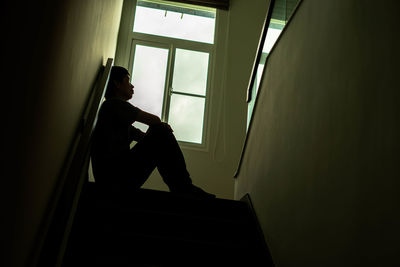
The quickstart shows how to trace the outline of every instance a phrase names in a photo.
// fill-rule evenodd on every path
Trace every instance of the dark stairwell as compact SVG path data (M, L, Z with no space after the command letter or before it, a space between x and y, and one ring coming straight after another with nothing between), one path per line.
M122 266L272 266L272 262L255 214L252 210L251 202L248 196L239 201L220 199L202 200L180 196L167 192L142 189L130 192L124 195L98 189L95 183L88 182L88 170L92 131L96 122L97 112L104 94L113 60L109 58L105 67L100 69L98 79L89 99L82 117L80 128L76 136L73 147L69 153L64 170L65 183L60 185L59 196L54 197L54 210L48 215L50 224L48 225L38 257L38 266Z
M0 266L56 266L60 245L69 231L65 226L74 212L71 204L80 191L75 189L82 180L75 170L69 174L68 162L71 158L67 155L71 147L76 145L75 132L82 125L80 116L95 80L100 64L104 64L106 58L115 56L122 1L63 1L50 1L9 4L5 5L4 20L6 27L6 50L7 71L5 75L12 90L4 90L4 99L18 99L19 105L12 101L6 101L6 126L13 131L4 131L6 144L4 153L11 156L5 161L6 169L2 189L3 217L2 238L4 247ZM240 64L232 64L240 67L229 70L227 89L232 89L234 84L240 89L240 74L244 63L252 50L247 46L253 42L246 34L246 40L242 40L227 56L241 54ZM241 19L249 13L253 19L256 8L243 1L238 1L229 12L239 24L246 20L246 29L231 27L229 39L234 39L243 32L248 33L253 21ZM238 112L229 113L226 130L229 134L226 141L228 147L227 154L235 154L232 144L237 144L240 136L233 131ZM244 252L236 253L240 249L232 249L228 257L223 261L231 261L243 256ZM241 94L231 90L227 101L234 103ZM230 235L235 241L239 240L241 228L237 227ZM229 179L224 170L212 173L216 178ZM17 29L25 27L26 21L34 31L26 31L22 36ZM29 40L29 53L21 53L26 47L26 40ZM76 237L74 225L70 243ZM83 200L79 204L79 210L83 209ZM19 69L27 69L22 76ZM202 255L195 261L207 258ZM243 7L248 7L248 12L243 12ZM81 265L78 257L75 265ZM152 257L158 257L155 252ZM229 79L230 75L236 79ZM235 110L239 110L235 104ZM81 165L80 161L75 165Z
M41 252L40 266L52 266L55 259L51 254L58 254L56 266L97 266L101 265L116 266L273 266L272 262L249 197L245 196L242 201L237 201L222 199L200 199L185 197L167 192L144 189L128 191L125 195L103 188L102 190L87 180L92 131L96 122L98 108L103 97L113 60L109 59L106 65L99 73L99 79L88 102L86 110L83 115L81 132L77 136L77 147L70 152L71 163L66 166L67 183L63 187L63 192L59 201L48 232L44 247ZM61 241L65 246L58 247Z
M63 261L63 266L76 266L80 265L91 266L104 265L115 266L119 265L130 266L273 266L263 236L259 230L258 223L251 208L248 197L242 201L237 201L222 199L203 200L183 197L167 192L144 189L139 190L127 196L113 195L109 192L105 194L100 192L94 183L87 183L82 193Z

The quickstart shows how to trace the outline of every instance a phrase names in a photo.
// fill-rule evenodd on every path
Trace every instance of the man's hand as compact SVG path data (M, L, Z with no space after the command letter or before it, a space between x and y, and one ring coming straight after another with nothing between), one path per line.
M160 118L150 113L149 113L142 111L138 114L137 119L137 121L145 124L150 126L160 124L164 124L172 133L173 131L173 130L171 126L167 123L161 121Z
M161 123L161 122L160 118L153 114L142 111L138 113L137 118L136 120L150 126Z

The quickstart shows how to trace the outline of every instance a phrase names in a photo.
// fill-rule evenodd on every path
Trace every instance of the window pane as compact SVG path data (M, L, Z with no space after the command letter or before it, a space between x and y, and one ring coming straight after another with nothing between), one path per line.
M183 141L201 144L202 140L203 124L204 115L205 99L200 97L193 97L176 94L172 94L171 99L169 118L169 123L174 130L174 134L179 141Z
M215 10L212 12L197 12L195 9L175 7L170 9L171 5L155 4L145 1L138 1L138 4L136 8L135 18L133 31L143 33L194 41L209 43L214 43L215 16ZM208 14L212 15L204 15L204 13Z
M204 52L191 51L191 50L176 49L175 61L173 79L172 88L173 86L173 91L181 92L205 96L206 92L207 81L208 65L209 54Z
M132 83L134 86L134 93L133 97L130 101L132 104L145 111L161 117L162 112L167 66L169 49L146 46L140 45L136 45L132 77ZM135 126L140 128L145 131L148 127L142 124L135 122Z
M265 41L262 52L265 53L269 54L272 48L279 36L282 31L282 29L278 29L270 27L268 29Z

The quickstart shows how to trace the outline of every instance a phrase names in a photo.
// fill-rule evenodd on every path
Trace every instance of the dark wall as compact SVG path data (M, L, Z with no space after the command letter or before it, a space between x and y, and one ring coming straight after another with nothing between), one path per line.
M122 5L122 1L93 1L64 0L62 1L17 1L2 8L3 41L2 80L2 113L3 117L2 138L2 150L4 157L2 161L1 212L1 229L2 251L1 266L22 266L28 262L32 248L40 238L37 234L59 176L65 157L70 146L88 95L94 84L97 73L108 57L114 58Z
M276 266L394 266L398 264L400 232L400 219L398 208L400 201L399 163L400 159L400 83L399 79L400 45L398 12L400 5L398 1L368 1L348 0L334 1L304 0L270 55L266 67L255 112L241 171L236 186L236 198L241 198L246 192L250 194Z

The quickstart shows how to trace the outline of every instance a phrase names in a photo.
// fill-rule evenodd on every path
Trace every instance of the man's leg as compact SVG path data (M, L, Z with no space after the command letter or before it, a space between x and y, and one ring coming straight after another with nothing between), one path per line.
M186 164L181 150L172 132L167 125L163 124L150 127L146 134L147 135L131 149L131 158L135 161L135 165L140 169L144 168L145 169L141 175L145 174L146 170L148 166L157 167L165 183L167 184L171 191L178 191L191 185L192 183L189 173L186 168ZM136 169L132 171L136 172Z
M126 160L124 168L124 172L123 176L125 177L126 183L130 187L137 189L141 187L146 181L157 166L156 159L147 153L146 150L147 145L138 143L130 150L129 154L126 158Z
M144 138L135 145L130 152L135 168L134 172L141 170L141 176L145 178L140 181L140 186L144 183L156 165L164 181L168 186L171 192L177 193L190 196L202 198L213 198L216 196L206 192L197 186L193 185L189 173L186 168L186 164L181 150L176 139L168 125L164 124L160 124L155 126L150 127Z

